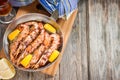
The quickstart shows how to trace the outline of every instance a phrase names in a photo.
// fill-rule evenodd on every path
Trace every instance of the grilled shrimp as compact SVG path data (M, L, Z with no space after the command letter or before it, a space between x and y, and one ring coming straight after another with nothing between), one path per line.
M23 24L22 24L18 27L21 28L22 28L22 30L20 34L18 35L17 39L14 40L13 43L10 44L10 57L13 62L14 60L14 54L17 48L20 43L20 41L28 35L29 31L29 27Z
M42 23L40 22L39 21L38 25L41 30L44 28Z
M39 34L38 37L30 44L28 46L23 52L23 54L22 52L17 60L17 65L21 64L19 63L24 57L30 53L31 53L43 42L44 38L44 34L45 30L41 30L40 36Z
M26 22L25 25L30 26L34 26L35 29L38 29L38 23L33 21L29 22Z
M31 27L33 31L29 33L29 34L23 41L23 43L22 41L17 50L18 51L16 51L14 56L15 56L16 59L17 57L19 54L19 53L23 51L27 46L28 45L35 39L39 32L39 28L38 23L34 22L29 22L24 24L28 26L33 25L35 26ZM29 23L29 25L27 24ZM32 24L30 24L30 23L31 23Z
M60 43L60 36L57 34L53 34L51 35L50 35L52 40L52 44L50 48L46 51L45 52L41 57L37 63L35 64L34 68L37 68L41 66L44 66L48 60L48 59L53 51L57 49Z
M43 44L41 44L38 49L37 49L33 52L33 56L28 66L27 67L27 68L31 67L32 68L37 62L42 55L43 51L44 53L45 47Z
M45 37L42 45L40 46L39 47L39 48L34 51L33 54L33 59L32 57L30 64L26 67L33 67L37 62L42 55L43 51L49 47L50 45L51 40L50 36L46 31L44 34Z
M51 42L51 40L50 36L46 31L45 33L45 38L43 44L45 45L46 49L50 46Z
M16 59L17 57L21 51L23 51L27 46L28 45L34 40L32 39L35 39L39 32L39 30L36 30L32 32L24 39L23 43L22 41L14 55L15 57Z

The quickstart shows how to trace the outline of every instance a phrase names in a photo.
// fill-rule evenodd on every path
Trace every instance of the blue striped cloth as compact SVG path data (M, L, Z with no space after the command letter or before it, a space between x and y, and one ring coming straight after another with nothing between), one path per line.
M78 0L39 0L39 1L44 8L51 14L56 10L58 11L59 17L68 16L71 12L77 8L77 6Z

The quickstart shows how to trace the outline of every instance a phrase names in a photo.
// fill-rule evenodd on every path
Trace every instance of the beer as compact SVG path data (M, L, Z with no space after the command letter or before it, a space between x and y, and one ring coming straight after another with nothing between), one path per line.
M0 0L0 16L7 16L5 15L9 14L12 9L11 5L9 4L8 0Z
M8 23L12 22L12 21L14 18L16 14L16 11L14 10L9 2L9 0L0 0L0 23L4 24L8 24Z

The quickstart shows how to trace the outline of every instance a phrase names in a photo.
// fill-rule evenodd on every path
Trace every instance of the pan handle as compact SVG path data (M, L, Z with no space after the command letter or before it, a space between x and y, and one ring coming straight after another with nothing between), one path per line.
M58 19L59 15L57 10L53 11L53 12L50 17L51 18L55 21Z

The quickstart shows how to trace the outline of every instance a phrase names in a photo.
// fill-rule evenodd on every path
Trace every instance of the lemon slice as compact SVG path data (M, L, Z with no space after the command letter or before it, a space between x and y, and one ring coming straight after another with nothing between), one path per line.
M30 54L28 54L20 63L26 68L32 58L32 55Z
M8 39L11 41L15 39L15 37L17 37L20 32L17 28L16 30L15 30L8 35Z
M52 33L56 33L56 29L51 25L47 23L47 24L44 25L44 28L48 31Z
M55 50L54 50L49 58L49 62L53 62L58 56L59 55L59 51Z
M14 77L16 72L15 71L15 70L12 64L10 64L10 63L7 59L3 58L1 59L0 60L0 78L3 79L9 79Z

